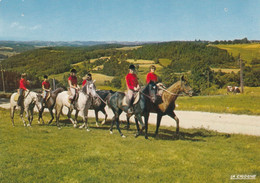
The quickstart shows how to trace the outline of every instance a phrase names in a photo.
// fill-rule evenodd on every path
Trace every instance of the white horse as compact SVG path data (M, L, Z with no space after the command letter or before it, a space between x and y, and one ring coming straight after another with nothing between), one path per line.
M56 121L58 128L59 126L59 118L62 111L63 106L66 106L68 109L68 113L67 115L69 119L72 123L74 127L77 127L77 120L78 114L80 111L83 119L83 124L81 127L82 129L85 125L86 130L89 131L88 125L87 124L87 120L88 110L92 103L92 97L96 97L97 96L96 92L96 88L93 81L88 81L87 83L78 94L78 98L76 101L76 107L71 108L71 105L69 101L69 96L68 91L64 91L58 94L58 95L56 99L56 105L55 107L56 111L55 113L56 117ZM71 113L73 110L74 109L76 110L75 117L75 122L71 117Z
M41 95L36 93L36 92L31 91L27 91L26 90L25 95L23 102L23 106L18 106L16 99L15 101L15 96L20 94L16 92L11 95L10 102L10 107L11 111L10 115L11 115L12 124L14 127L14 114L16 106L17 108L19 107L21 108L20 115L21 118L24 124L24 126L30 126L33 120L33 110L36 104L38 110L40 110L42 106L41 105ZM26 125L26 122L23 117L23 112L25 111L26 113L26 117L28 117L28 122L30 122ZM39 121L38 122L39 124Z

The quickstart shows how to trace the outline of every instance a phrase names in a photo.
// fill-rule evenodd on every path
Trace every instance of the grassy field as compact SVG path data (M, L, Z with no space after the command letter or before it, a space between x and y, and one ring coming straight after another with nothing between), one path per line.
M248 64L250 64L252 60L252 59L256 58L260 59L260 44L254 43L250 44L243 44L225 45L213 45L221 49L225 49L226 50L234 56L238 56L239 52L240 54L242 59L247 61Z
M218 72L220 70L225 73L231 73L232 72L237 73L241 70L239 69L230 69L216 68L211 68L214 72Z
M115 129L113 135L108 134L109 125L96 128L92 119L90 121L91 132L86 132L85 130L75 129L69 124L67 120L63 120L63 127L59 131L56 126L44 126L33 123L33 127L29 128L23 127L16 114L16 127L12 127L9 116L9 111L0 109L1 120L0 123L0 182L45 182L146 182L230 182L230 175L255 175L258 182L260 174L260 151L259 147L260 143L260 137L228 134L219 133L202 129L193 129L187 130L181 129L181 134L179 140L174 135L175 128L171 127L165 128L160 128L159 137L155 138L151 137L156 127L149 125L149 140L145 140L143 136L134 139L135 128L133 124L130 131L122 130L127 138L121 138Z
M184 97L179 97L175 103L179 106L175 109L180 110L187 110L202 111L222 113L244 114L255 115L260 115L260 87L245 87L244 89L244 93L242 94L233 94L231 93L227 95L226 93L226 89L217 90L219 95L207 96Z
M166 59L160 58L162 59L159 59L160 64L164 66L164 67L168 67L166 66L170 65L171 61L170 59Z

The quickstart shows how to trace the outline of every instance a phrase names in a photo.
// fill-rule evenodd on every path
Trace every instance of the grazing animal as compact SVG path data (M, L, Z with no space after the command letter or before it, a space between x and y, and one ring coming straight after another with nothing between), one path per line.
M145 138L147 138L147 126L148 120L143 123L142 116L146 116L145 117L149 115L149 108L148 101L156 102L156 97L157 87L155 83L154 82L150 82L147 86L140 91L140 97L139 101L135 104L133 106L134 115L135 115L137 131L136 138L140 134L143 129L145 128ZM119 117L123 110L126 114L128 110L128 106L123 105L123 100L125 96L125 93L120 92L116 92L116 93L112 95L108 103L109 106L112 110L114 114L113 120L110 128L110 132L112 135L112 133L114 122L116 122L116 125L119 132L122 137L125 137L121 131L119 125ZM140 130L138 123L138 121L142 124L142 129Z
M110 98L115 92L111 90L98 90L100 91L96 91L98 97L94 99L92 105L91 104L90 109L94 109L95 113L96 122L96 126L100 126L98 124L98 112L100 111L105 115L105 119L101 122L102 125L105 124L108 116L105 110L105 106L107 105L107 102Z
M44 108L46 108L47 107L51 115L51 120L47 123L50 124L51 124L54 118L53 111L54 105L55 107L56 99L57 95L63 91L65 90L62 88L58 88L54 91L51 91L50 93L50 97L47 97L47 101L45 101L45 106L44 104L39 112L39 120L38 120L39 122L41 118L44 125L44 121L42 117L42 112L43 114Z
M20 116L24 124L24 126L31 126L31 124L33 120L33 110L35 106L36 105L39 111L41 108L41 104L40 99L41 101L41 95L36 93L37 92L29 91L29 90L25 92L25 96L23 101L22 106L18 106L17 101L16 99L15 101L16 96L19 95L17 92L12 94L10 98L10 107L11 111L10 114L12 122L13 127L14 125L14 114L16 106L21 108L20 115ZM28 117L28 124L26 124L26 122L23 117L23 112L25 111L26 113L26 117Z
M188 84L184 77L182 76L180 80L172 85L163 92L161 98L161 102L157 103L150 103L149 106L149 112L152 112L157 113L157 121L155 135L156 136L158 135L158 131L160 126L162 116L167 115L174 119L176 122L176 133L178 136L179 130L179 120L175 113L174 112L175 106L175 102L181 92L185 92L183 93L190 95L188 96L192 96L193 91L191 87ZM149 115L145 117L147 117L146 121L148 121Z
M227 86L227 93L231 92L234 93L240 93L240 91L239 87L235 86Z
M83 124L81 127L82 129L85 125L86 130L89 131L88 125L87 124L87 120L88 110L92 103L92 98L95 97L96 97L96 88L94 84L94 82L90 81L82 88L82 91L79 91L78 97L76 100L75 109L74 106L72 109L70 102L69 101L69 96L68 91L64 91L58 94L56 101L55 109L56 109L55 113L57 125L59 128L59 118L62 111L63 106L65 106L68 108L68 112L67 116L74 126L75 127L77 127L77 121L78 113L81 112L83 120ZM73 109L73 108L76 110L75 117L75 122L71 117L71 113Z

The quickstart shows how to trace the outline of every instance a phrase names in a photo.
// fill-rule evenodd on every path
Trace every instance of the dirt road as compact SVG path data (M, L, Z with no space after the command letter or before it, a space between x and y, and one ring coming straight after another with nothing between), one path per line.
M215 130L219 132L240 134L253 135L260 136L260 116L242 115L227 114L213 113L206 112L188 111L175 111L177 116L180 120L180 128L200 128L202 127L211 130ZM161 125L166 126L175 126L176 122L168 116L164 116L161 121ZM0 107L5 108L9 108L9 100L0 99ZM152 113L149 119L149 124L156 124L156 114ZM113 115L112 111L106 106L106 110L108 114L108 119L112 119ZM123 112L120 117L121 120L126 120L126 116ZM94 111L90 110L89 115L90 117L94 117ZM104 116L100 111L99 116L100 118L104 118ZM131 122L135 118L131 117ZM64 109L64 113L66 114L66 109Z

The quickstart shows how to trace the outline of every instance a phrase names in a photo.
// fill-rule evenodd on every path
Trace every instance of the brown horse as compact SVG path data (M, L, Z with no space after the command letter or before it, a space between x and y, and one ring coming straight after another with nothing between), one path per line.
M157 123L156 127L155 136L157 136L161 121L162 116L167 115L174 119L176 122L176 133L178 136L179 130L179 120L175 113L174 112L175 106L175 102L179 95L183 92L191 97L193 92L191 87L188 84L184 77L182 76L180 80L169 87L170 88L164 89L164 91L162 94L161 100L160 102L152 103L151 104L149 108L151 113L152 112L157 113Z
M148 115L145 115L145 121L148 122L150 112L157 113L157 121L155 135L156 136L158 135L158 131L160 126L162 116L167 115L173 118L176 122L176 133L178 136L179 130L179 120L175 113L174 114L175 105L175 101L178 97L183 92L191 97L193 92L191 87L188 84L184 77L182 76L180 80L172 85L168 88L167 89L163 89L164 91L161 97L159 96L157 97L158 101L154 103L148 100L146 106L147 110L149 111ZM128 115L127 120L127 128L129 128L129 119L130 117ZM147 134L147 129L148 127L146 125L146 132Z
M53 119L54 119L53 110L54 107L56 102L56 98L59 93L65 90L62 88L58 88L54 91L52 91L48 94L47 94L47 101L44 102L45 106L44 104L39 112L39 118L38 120L39 122L41 118L42 120L43 125L44 123L44 121L42 117L42 114L44 110L44 108L48 108L49 111L51 115L51 119L48 123L48 124L52 123ZM49 95L51 96L48 97L48 96Z

